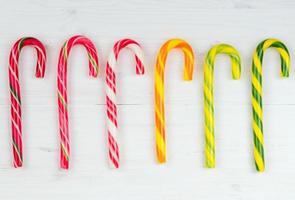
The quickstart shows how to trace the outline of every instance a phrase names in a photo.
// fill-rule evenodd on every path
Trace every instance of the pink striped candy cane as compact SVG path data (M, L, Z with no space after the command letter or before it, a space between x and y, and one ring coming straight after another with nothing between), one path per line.
M68 103L67 96L67 61L69 53L73 46L78 45L82 45L86 48L88 56L89 62L89 75L93 77L97 77L98 71L98 58L96 49L93 43L87 38L79 35L71 37L68 41L66 41L60 51L58 65L58 75L57 79L58 95L58 101L59 121L60 143L60 167L63 169L68 169L69 165L70 149L69 139L68 120L68 114L67 107Z
M112 168L119 168L119 149L117 139L117 112L116 89L116 71L118 56L120 51L125 48L129 48L135 55L136 65L136 74L144 74L143 55L142 50L140 46L136 41L129 39L123 39L114 44L113 50L110 55L106 67L106 97L107 115L108 119L107 121L107 125L109 156L109 161Z
M10 87L11 109L11 121L12 135L13 151L14 161L13 163L15 168L21 167L23 163L22 137L22 130L21 107L21 99L19 79L18 64L20 52L23 47L28 46L32 46L36 49L37 53L37 61L35 77L39 78L43 78L45 71L46 53L44 45L37 39L32 37L25 37L18 40L14 45L11 50L9 58L9 81Z

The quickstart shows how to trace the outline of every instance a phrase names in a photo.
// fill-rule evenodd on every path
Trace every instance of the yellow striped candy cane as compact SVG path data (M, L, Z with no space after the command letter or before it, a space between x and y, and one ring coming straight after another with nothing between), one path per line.
M218 54L226 54L230 57L232 64L232 77L236 80L240 78L241 71L241 67L240 56L237 50L233 47L229 45L225 44L218 44L211 48L207 55L205 59L204 74L204 102L205 124L205 166L208 168L215 168L215 149L214 126L214 96L213 92L214 72L214 65L215 59Z
M261 172L265 170L264 153L264 149L263 128L263 120L262 97L262 63L264 52L267 49L273 47L279 52L281 60L281 77L288 77L290 70L290 58L288 50L286 46L280 41L276 39L266 39L259 44L256 49L253 55L252 64L252 73L251 77L252 81L252 116L253 114L252 124L254 139L254 155L255 163L257 171Z
M155 74L154 73L155 79L154 78L155 87L155 109L156 141L156 145L157 159L160 164L166 162L166 151L165 128L165 121L164 100L164 72L166 59L169 52L173 49L177 48L182 50L184 54L185 61L184 70L184 80L188 81L192 80L192 76L194 65L194 56L193 51L189 44L185 41L181 39L171 39L166 42L161 48L157 56Z

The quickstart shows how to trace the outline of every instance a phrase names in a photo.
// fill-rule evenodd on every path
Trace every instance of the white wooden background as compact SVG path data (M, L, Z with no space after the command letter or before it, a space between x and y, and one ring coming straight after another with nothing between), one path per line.
M250 100L251 90L250 78L251 56L257 44L267 37L275 37L281 39L288 46L292 57L295 50L295 2L291 0L206 0L175 0L161 1L109 0L105 1L85 0L62 0L42 1L38 0L8 1L1 0L0 15L0 185L0 199L6 200L31 199L60 199L64 200L83 199L98 199L111 200L115 199L142 200L237 199L241 200L262 199L294 199L295 174L294 170L295 158L295 70L293 64L290 78L283 80L279 77L279 55L272 49L266 53L264 61L264 111L266 167L266 173L256 173L254 165L252 151L251 108ZM133 56L127 51L121 52L118 73L118 88L121 166L120 170L110 170L107 163L104 94L104 72L106 59L115 41L126 37L133 38L141 44L144 50L147 63L145 76L136 77ZM82 34L91 38L96 45L99 53L100 73L98 80L87 77L87 57L84 49L80 47L74 48L70 56L69 67L69 98L71 146L72 152L69 171L59 170L59 139L57 121L56 77L58 53L64 41L74 34ZM11 46L19 37L32 36L39 38L46 46L48 58L45 80L38 80L33 76L36 57L34 50L26 47L22 52L20 62L20 72L22 89L23 113L24 165L23 169L13 169L12 164L11 137L9 116L8 57ZM158 165L155 159L154 144L153 73L156 54L161 45L168 39L177 36L188 41L194 49L197 58L193 82L182 81L183 59L181 52L173 51L168 58L166 72L166 105L168 152L168 162L164 165ZM240 51L242 58L242 75L239 81L232 81L229 58L221 55L217 59L215 72L216 144L217 167L213 169L204 169L203 92L203 62L205 53L214 45L221 42L233 45Z

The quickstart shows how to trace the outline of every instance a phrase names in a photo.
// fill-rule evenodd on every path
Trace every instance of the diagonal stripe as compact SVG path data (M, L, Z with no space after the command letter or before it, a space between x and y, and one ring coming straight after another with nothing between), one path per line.
M14 140L12 140L13 146L14 149L17 154L18 157L21 162L23 162L23 159L18 146Z

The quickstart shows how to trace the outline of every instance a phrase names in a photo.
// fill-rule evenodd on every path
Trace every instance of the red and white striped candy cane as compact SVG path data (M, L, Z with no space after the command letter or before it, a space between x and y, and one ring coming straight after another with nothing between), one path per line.
M123 39L114 44L113 50L110 55L106 67L106 95L107 117L107 122L108 144L108 150L110 166L113 168L119 168L119 149L117 139L117 126L118 128L117 119L117 112L116 89L116 74L117 62L119 53L123 48L127 48L131 50L135 54L136 66L136 74L144 74L143 55L142 50L140 46L136 41L129 39Z
M27 46L31 46L35 48L37 52L37 61L35 77L39 78L43 78L45 71L46 53L44 45L37 39L32 37L25 37L18 40L14 45L11 50L9 58L9 81L10 87L11 109L11 121L12 135L13 151L14 161L13 163L15 168L22 166L23 162L22 139L22 130L21 107L21 99L19 79L18 64L20 52L23 47Z
M98 71L98 57L96 49L94 44L87 38L83 36L77 35L79 36L74 36L65 42L63 46L60 51L58 65L58 75L57 79L58 95L58 101L59 121L60 143L60 167L64 169L68 169L69 165L70 149L69 133L68 124L68 114L67 107L68 103L67 96L67 61L69 53L73 46L78 45L82 45L86 48L88 56L89 62L89 76L97 77Z

